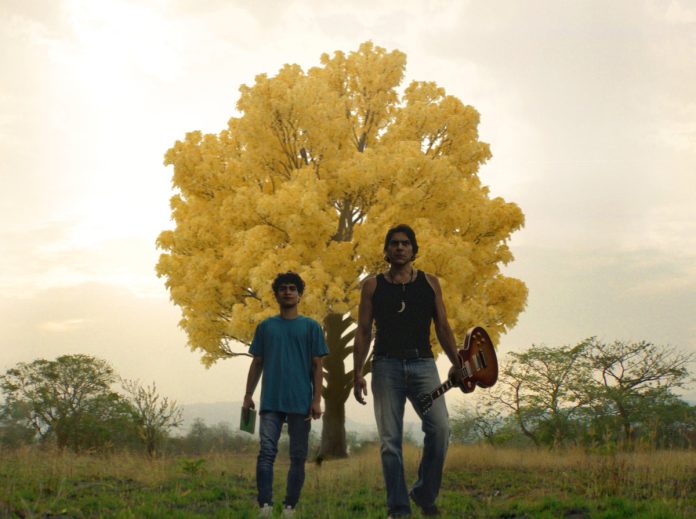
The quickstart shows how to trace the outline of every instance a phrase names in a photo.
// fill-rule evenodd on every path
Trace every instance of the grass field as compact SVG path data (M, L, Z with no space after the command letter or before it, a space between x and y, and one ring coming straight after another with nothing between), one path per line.
M450 448L439 504L444 517L501 518L696 518L696 452L666 451L594 455L578 451L517 450L455 445ZM138 455L122 454L108 456L64 454L26 450L12 453L0 453L0 517L66 518L70 517L165 518L211 517L232 518L255 518L255 454L213 454L197 458L168 458L151 461ZM386 517L385 496L377 447L372 446L348 459L324 462L321 466L309 462L302 499L295 518L369 518ZM275 497L278 502L282 501L287 463L285 456L280 455L276 465ZM419 459L419 450L407 445L405 452L408 480L413 481Z

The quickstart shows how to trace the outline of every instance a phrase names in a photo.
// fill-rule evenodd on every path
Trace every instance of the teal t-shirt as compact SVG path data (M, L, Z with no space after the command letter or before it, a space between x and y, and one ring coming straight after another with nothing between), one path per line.
M266 319L257 326L250 350L251 355L263 358L262 386L260 411L276 411L288 413L307 414L311 406L313 391L312 358L328 355L328 351L320 325L313 319L303 316L288 320L277 315Z

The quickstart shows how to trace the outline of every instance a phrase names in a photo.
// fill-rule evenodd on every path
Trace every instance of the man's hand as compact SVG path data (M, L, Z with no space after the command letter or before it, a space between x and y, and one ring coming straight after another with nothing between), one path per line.
M321 418L322 414L321 405L320 406L321 402L320 399L318 400L313 400L310 409L308 418L315 419L315 420Z
M245 421L248 421L248 410L251 409L255 409L255 405L253 401L252 395L246 394L245 394L242 407L242 412L244 416L243 417Z
M459 387L464 387L465 389L469 389L469 385L471 385L471 382L467 383L466 379L466 375L464 369L457 366L452 366L449 371L448 377L453 383Z
M368 393L367 390L367 385L365 379L361 376L357 376L354 380L354 386L353 391L355 399L360 403L364 405L367 403L364 398Z

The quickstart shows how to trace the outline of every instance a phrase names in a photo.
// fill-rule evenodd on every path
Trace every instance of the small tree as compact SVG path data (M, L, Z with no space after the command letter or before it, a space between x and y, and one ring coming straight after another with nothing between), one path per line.
M659 345L644 341L636 342L615 341L611 343L604 343L592 338L588 351L589 358L594 372L594 383L586 388L588 402L591 402L596 416L600 415L613 417L622 431L623 440L629 443L634 439L635 429L641 422L645 423L646 417L654 414L654 409L664 407L656 403L665 402L674 396L670 391L686 386L691 380L687 366L696 360L696 355L682 353L671 347Z
M119 394L111 392L105 395L101 395L91 400L89 405L81 417L79 426L75 428L75 433L67 446L74 450L92 449L99 450L113 450L114 448L133 447L137 448L139 439L132 420L130 410L130 404Z
M26 418L26 425L32 427L42 439L54 437L57 445L60 449L69 446L77 450L80 446L81 429L103 400L112 400L119 397L110 391L110 387L116 377L112 368L106 361L86 355L78 354L61 356L53 361L38 359L29 364L20 363L0 377L0 388L4 394L5 401L1 408L3 412L8 412L13 406L24 405L29 409Z
M167 397L161 398L157 391L155 382L150 386L143 387L139 381L123 380L122 384L129 397L132 418L139 435L144 443L148 455L153 458L168 430L179 426L183 423L182 411L175 401L170 401Z
M491 406L485 406L477 405L473 411L464 406L460 405L455 409L450 421L452 430L452 437L454 441L471 444L484 440L491 445L496 445L497 434L504 424L505 419L499 411Z
M650 391L643 396L641 409L634 426L634 432L639 440L644 443L663 448L681 448L688 447L688 434L696 431L696 406L691 405L679 398L667 389L659 388Z
M0 445L6 447L13 448L32 443L36 436L36 431L29 425L29 420L31 409L28 403L24 402L14 402L13 404L4 406L0 413Z
M202 453L210 450L212 434L210 429L202 418L196 417L190 427L185 439L185 448L187 453L196 454L202 454Z
M502 407L511 412L523 434L533 441L535 445L564 443L574 436L574 419L585 401L586 395L582 390L586 381L590 379L589 365L585 352L589 342L585 341L575 346L565 346L558 348L532 345L526 352L509 352L509 360L502 365L499 384L487 395L488 405L492 407Z

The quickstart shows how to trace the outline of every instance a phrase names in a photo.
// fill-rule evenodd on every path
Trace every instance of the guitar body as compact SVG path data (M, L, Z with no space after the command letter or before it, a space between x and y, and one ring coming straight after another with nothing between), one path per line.
M481 327L473 327L467 333L462 350L458 350L458 355L461 361L465 375L463 383L457 385L450 379L431 392L423 394L418 397L418 405L422 414L427 413L431 407L434 400L440 397L448 390L455 386L460 388L465 393L472 393L476 387L487 388L491 387L497 382L498 374L498 364L494 346L487 332Z
M463 348L457 352L467 375L463 384L459 386L462 391L466 393L472 392L476 386L484 388L492 387L497 381L498 375L498 365L497 358L493 344L487 332L481 327L474 327L468 331L465 339Z

